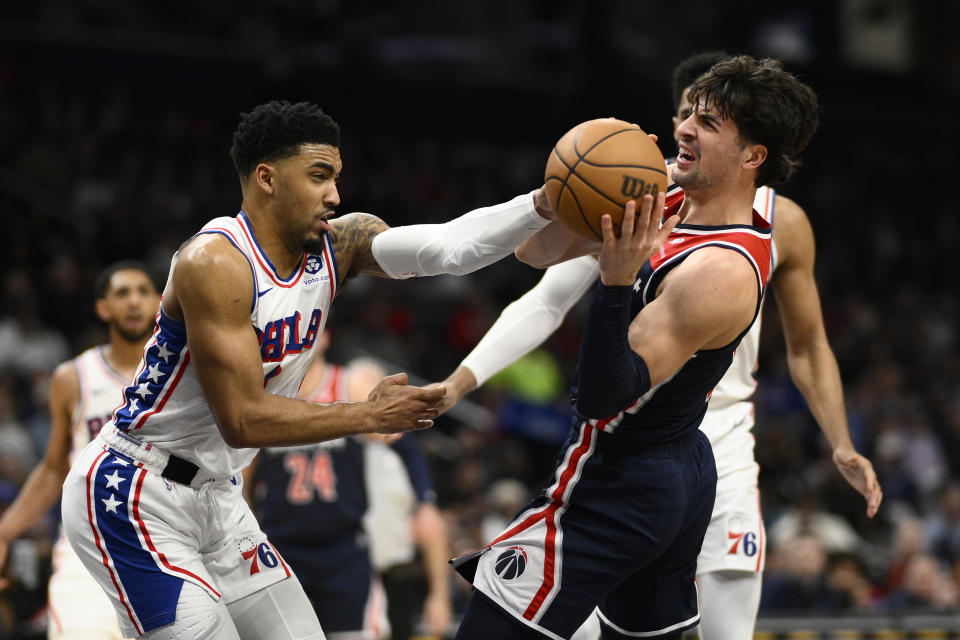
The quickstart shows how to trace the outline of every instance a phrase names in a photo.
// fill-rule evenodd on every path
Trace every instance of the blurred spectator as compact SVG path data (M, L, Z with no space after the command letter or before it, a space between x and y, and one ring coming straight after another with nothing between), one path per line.
M960 590L942 561L929 554L919 554L910 558L906 565L902 584L885 598L884 605L887 610L896 611L908 610L915 611L956 611L960 603Z
M960 483L952 481L943 488L940 497L939 510L932 513L929 517L926 527L931 552L940 559L948 563L952 564L960 560Z
M807 492L793 505L782 512L773 522L768 531L770 543L777 548L782 548L797 536L810 535L815 537L826 553L841 552L853 553L862 545L862 541L854 529L842 517L826 511L820 506L822 502L817 493Z

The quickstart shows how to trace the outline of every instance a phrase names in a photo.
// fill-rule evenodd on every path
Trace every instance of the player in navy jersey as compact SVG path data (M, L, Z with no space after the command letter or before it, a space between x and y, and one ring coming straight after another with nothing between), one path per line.
M333 218L340 201L337 184L342 168L339 125L314 104L273 101L242 115L230 150L240 181L242 201L238 215L213 219L182 244L172 260L153 336L148 340L141 365L108 424L78 456L64 482L62 505L64 528L72 548L109 597L125 634L157 639L237 640L267 640L324 638L318 619L294 573L264 534L242 496L242 472L261 447L302 445L364 433L396 433L433 426L444 391L407 386L405 373L384 378L363 402L317 404L295 399L334 299L346 277L360 273L396 278L469 273L502 258L554 218L540 189L439 224L390 228L381 218L360 212Z
M368 486L365 480L368 449L383 440L402 462L418 504L428 503L435 498L429 467L412 436L403 437L374 435L342 438L307 446L266 448L243 473L262 527L287 560L298 568L297 573L329 640L345 639L372 640L394 637L388 618L384 589L373 565L364 518L369 508ZM316 403L363 400L384 375L383 368L371 361L361 359L344 366L325 362L324 354L330 338L324 331L314 359L305 376L298 397ZM442 579L431 585L434 597L446 604L447 614L436 621L442 628L449 624L449 595L445 579L448 548L444 529L430 539L439 548L426 554L428 560L435 557L438 567L427 567L427 575L438 574Z
M703 640L743 640L752 637L760 599L766 539L757 484L759 468L754 458L753 402L761 323L759 317L736 351L733 363L712 393L700 428L710 439L718 470L717 500L698 561L697 575L701 617L697 632ZM753 209L773 226L771 280L786 340L790 373L833 449L833 460L847 481L865 497L868 517L876 513L883 496L871 463L854 449L847 425L840 374L826 336L813 269L815 252L812 229L805 213L795 202L764 186L757 189ZM550 267L536 286L506 308L478 345L446 380L445 406L449 406L548 338L568 312L600 275L594 258L583 257ZM720 51L692 55L676 66L673 73L674 129L691 115L692 107L687 98L693 80L730 55ZM598 620L594 616L573 636L579 640L592 640L600 635Z
M603 242L599 252L600 278L585 328L572 395L575 422L551 484L489 546L454 561L459 570L473 581L475 590L457 638L569 638L595 607L599 608L604 638L677 637L698 623L695 566L714 503L717 473L708 439L698 428L710 393L732 361L734 350L757 316L770 267L771 227L752 207L757 186L786 181L818 123L816 94L773 61L740 56L716 65L691 87L692 115L677 126L679 154L672 176L677 188L626 207L620 238L614 236L610 217L603 218ZM568 232L557 224L518 248L517 257L541 266L580 253L596 253L596 247L580 242L557 242Z
M158 292L145 266L136 261L122 261L108 266L97 277L95 310L98 318L108 324L109 342L89 349L56 368L51 380L49 400L51 425L49 442L42 461L34 468L16 499L0 519L0 568L5 563L10 543L44 515L59 497L70 463L98 432L120 400L123 388L132 379L151 331L159 302ZM48 638L59 640L91 638L114 640L123 637L109 601L90 576L61 533L53 549L53 570L48 589Z

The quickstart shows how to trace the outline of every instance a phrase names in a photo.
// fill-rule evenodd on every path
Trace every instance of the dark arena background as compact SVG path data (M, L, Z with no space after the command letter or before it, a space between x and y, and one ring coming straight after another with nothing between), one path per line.
M875 465L886 497L877 517L866 519L863 500L843 480L831 462L829 447L789 377L775 303L765 305L755 429L768 553L757 638L960 638L960 307L957 146L960 138L960 3L899 0L660 2L629 0L336 1L320 0L109 2L102 0L34 0L0 7L0 266L0 510L10 503L45 447L48 432L47 385L53 366L107 337L93 312L93 278L104 265L126 257L146 261L162 284L173 251L210 218L237 213L241 195L227 149L239 113L269 99L310 100L322 106L343 127L341 212L368 211L394 225L440 221L539 187L548 153L556 139L581 120L614 115L659 135L663 155L672 156L670 70L686 56L705 49L777 57L818 91L823 119L796 177L780 189L806 209L817 237L816 273L829 337L840 364L853 442ZM418 437L430 461L455 554L480 546L550 473L569 421L567 385L575 365L586 298L544 346L505 371ZM332 362L365 355L425 382L442 379L459 363L507 304L537 282L540 273L510 257L474 275L396 282L357 278L343 291L329 320ZM0 594L0 638L45 638L45 590L58 520L56 510L13 545L5 573L14 583ZM450 571L456 620L469 596L469 586Z

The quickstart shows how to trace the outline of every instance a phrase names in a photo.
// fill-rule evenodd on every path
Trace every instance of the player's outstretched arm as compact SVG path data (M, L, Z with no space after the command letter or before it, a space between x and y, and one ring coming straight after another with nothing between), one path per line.
M546 270L538 284L505 308L493 325L456 370L441 383L447 388L443 410L448 410L461 398L540 345L559 327L567 313L595 281L599 273L598 262L591 256L585 256L553 266Z
M850 436L844 404L842 382L836 359L827 339L818 291L814 276L815 244L812 228L803 210L795 202L777 195L774 240L781 255L773 280L774 292L785 336L788 364L792 379L803 395L817 422L833 449L833 460L844 477L867 500L867 516L875 515L882 500L882 492L870 461L856 452Z
M552 212L536 204L542 199L539 191L521 195L504 204L480 208L442 224L424 224L390 228L376 216L362 213L352 213L332 221L330 233L336 259L343 279L349 274L363 273L394 278L403 278L444 274L463 275L484 267L512 253L518 244L553 220Z
M60 494L64 480L69 470L70 427L73 408L79 403L80 393L79 379L74 361L68 361L58 366L52 375L48 403L51 419L51 429L49 441L43 458L30 473L17 497L0 519L0 570L5 565L10 543L21 535L41 517L56 501ZM0 591L8 586L8 580L0 578Z
M250 310L254 294L251 270L243 256L223 237L210 235L194 238L178 255L171 279L164 294L162 309L171 319L185 323L192 364L218 426L227 444L236 447L261 447L311 443L365 432L395 432L430 427L442 401L443 390L427 390L408 386L405 373L387 377L374 388L365 402L318 405L265 392L259 342L250 321Z

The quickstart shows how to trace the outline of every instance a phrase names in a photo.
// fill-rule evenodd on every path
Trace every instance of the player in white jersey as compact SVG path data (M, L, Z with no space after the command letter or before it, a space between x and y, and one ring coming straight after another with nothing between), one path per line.
M235 217L215 218L181 246L172 262L154 334L146 346L142 364L110 421L76 460L64 484L63 519L71 545L111 599L125 633L150 638L251 639L324 638L317 617L297 579L262 531L242 497L242 471L260 447L305 444L368 432L393 433L432 426L444 391L407 386L405 373L387 377L374 388L365 402L310 403L295 398L336 293L349 275L364 273L395 278L475 271L511 253L518 244L548 224L553 214L542 206L542 191L521 195L504 204L478 209L444 224L389 228L380 218L359 212L332 219L340 202L337 184L341 169L339 126L314 104L273 101L242 115L230 150L241 182L241 212Z
M0 519L0 568L5 562L10 543L46 513L59 497L63 481L74 458L100 430L121 398L122 390L132 379L151 331L160 297L144 266L131 260L108 266L97 279L95 309L99 318L109 325L109 342L89 349L58 367L51 378L49 402L51 421L50 437L44 457L33 470L17 498ZM48 638L60 640L114 640L122 637L113 607L60 533L53 550L53 569L48 588Z
M697 572L701 619L698 631L703 640L740 640L752 637L760 600L766 540L757 485L759 468L754 458L753 403L749 401L757 384L754 378L759 345L760 317L739 345L732 364L712 394L700 428L711 441L718 472L716 503L698 560ZM754 209L773 225L772 281L787 343L789 371L833 449L833 460L848 482L866 498L868 516L874 516L883 497L871 463L856 452L850 438L843 401L842 386L836 361L827 341L813 269L815 253L812 229L804 211L793 201L775 194L773 188L759 187L755 196ZM595 282L600 270L593 257L582 257L549 268L538 285L507 307L475 349L443 383L447 390L445 408L544 341L560 324L567 312ZM690 84L727 54L713 53L690 57L674 71L675 128L690 116L693 107L687 99ZM597 638L600 632L595 617L580 630L575 638Z

